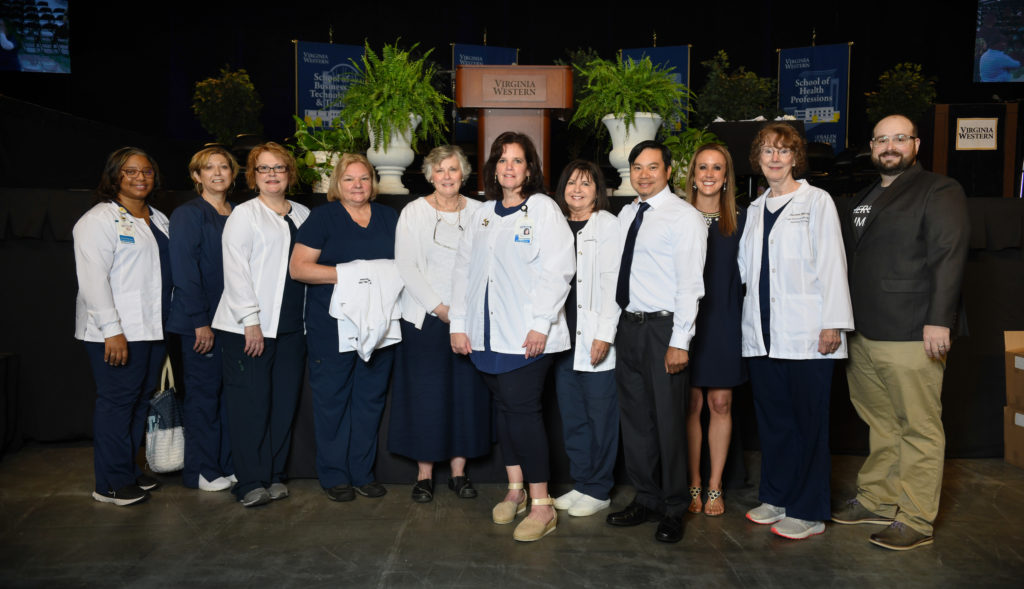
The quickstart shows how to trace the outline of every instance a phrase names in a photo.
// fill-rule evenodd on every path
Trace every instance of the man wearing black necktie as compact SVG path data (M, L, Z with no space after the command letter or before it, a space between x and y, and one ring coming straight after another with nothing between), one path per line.
M619 213L621 232L625 237L616 297L622 312L616 340L616 379L618 383L625 465L637 494L626 509L608 516L607 523L618 526L634 526L650 521L660 521L655 538L664 542L678 542L683 536L682 518L688 504L685 435L685 410L689 388L687 367L689 343L693 336L698 303L704 292L703 274L708 230L701 214L667 187L671 172L671 155L666 147L654 141L643 141L629 155L631 184L640 196Z

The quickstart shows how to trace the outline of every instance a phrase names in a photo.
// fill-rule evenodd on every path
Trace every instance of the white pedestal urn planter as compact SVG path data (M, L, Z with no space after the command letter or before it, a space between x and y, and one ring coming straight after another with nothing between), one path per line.
M637 112L635 116L634 124L627 130L623 119L610 114L605 116L602 121L608 128L612 142L612 148L609 154L609 161L621 176L621 184L612 194L616 196L638 196L630 183L628 157L634 146L643 141L654 139L663 119L658 114Z
M379 176L379 193L401 195L409 194L409 190L402 184L402 176L407 166L412 163L415 154L410 146L412 133L423 119L418 115L410 115L412 125L407 132L402 134L392 132L387 150L378 150L373 148L374 134L370 129L370 147L367 151L367 157L374 166Z

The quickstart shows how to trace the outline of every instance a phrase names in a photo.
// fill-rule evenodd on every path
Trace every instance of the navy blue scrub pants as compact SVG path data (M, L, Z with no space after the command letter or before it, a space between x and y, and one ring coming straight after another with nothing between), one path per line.
M601 500L606 500L614 483L613 471L618 449L619 411L614 369L594 373L573 370L574 356L573 349L560 354L555 362L555 374L557 395L563 426L565 449L570 461L570 471L576 491Z
M224 397L226 402L234 473L238 481L232 491L240 500L251 490L283 481L290 448L292 428L301 389L305 351L305 335L300 331L265 339L265 347L262 356L254 357L244 354L244 335L216 330L216 340L222 354Z
M201 474L208 482L233 473L227 422L227 408L221 397L223 367L219 345L215 344L207 354L199 354L194 351L195 335L182 334L181 339L185 390L183 420L185 439L185 458L182 476L184 487L197 488Z
M830 518L829 402L834 359L782 360L763 356L749 358L749 367L762 454L759 500L786 509L786 516L811 521L823 521Z
M316 439L316 467L321 486L326 489L341 485L362 486L374 481L373 469L378 443L378 433L385 405L387 389L393 363L395 345L375 350L367 363L354 352L339 353L336 349L324 349L311 341L309 363L309 380L313 395L313 410Z
M165 342L161 341L128 342L128 363L123 366L111 366L103 361L105 343L85 342L97 389L97 397L94 414L94 466L97 492L104 495L134 483L142 472L136 461L136 454L141 446L146 426L150 397L159 385L159 379L166 352Z
M541 483L550 481L549 451L542 413L541 399L547 374L553 362L552 355L545 355L525 366L502 374L481 374L497 405L496 428L505 466L520 466L526 483Z

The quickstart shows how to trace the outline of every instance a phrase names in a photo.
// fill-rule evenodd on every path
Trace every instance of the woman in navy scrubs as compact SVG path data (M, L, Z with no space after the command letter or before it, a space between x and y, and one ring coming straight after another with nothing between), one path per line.
M555 379L566 449L570 463L570 473L574 481L573 489L555 500L555 509L566 510L573 517L590 516L610 506L610 491L614 483L613 471L618 449L619 411L614 369L615 361L614 340L620 313L615 297L622 245L617 217L608 212L609 203L603 177L599 168L590 161L573 160L562 172L554 198L566 217L575 239L576 271L565 306L571 347L555 359Z
M307 208L286 198L286 191L297 183L295 160L280 144L269 142L254 147L248 158L246 176L249 187L258 191L257 197L235 207L226 223L222 238L224 290L213 320L217 345L222 356L224 397L226 402L232 461L237 482L232 491L244 507L252 507L287 497L289 492L284 482L286 464L290 448L292 427L301 389L305 343L303 320L304 285L288 274L288 261L299 228L310 214Z
M742 354L748 359L762 453L759 499L763 502L745 515L755 523L769 525L775 535L798 540L823 533L830 510L829 401L834 359L847 357L845 332L854 329L845 254L836 207L828 193L794 177L806 170L805 140L793 127L783 123L770 123L761 129L751 147L750 162L764 175L769 187L747 210L748 218L740 240L738 264L742 281L747 285L742 311Z
M547 438L543 423L541 397L554 353L569 349L569 335L563 309L575 268L572 233L556 203L542 192L545 183L536 150L528 136L507 131L496 138L482 172L488 201L473 214L457 250L453 279L452 305L449 313L452 350L469 356L483 376L498 408L497 431L509 482L507 494L492 510L493 523L508 524L525 511L528 494L533 496L531 512L512 534L517 541L536 541L555 529L557 518L548 489L550 474Z
M170 301L171 286L168 239L169 223L165 215L148 205L148 199L159 182L159 172L155 162L142 150L126 146L108 156L96 194L96 204L77 222L73 230L75 258L79 289L76 304L76 338L85 342L98 391L94 416L94 465L96 482L93 499L122 506L144 501L159 482L143 473L134 460L142 442L148 410L147 395L156 390L165 353L163 327Z
M374 168L363 155L343 154L332 173L327 195L328 203L315 209L299 234L291 262L292 273L297 279L309 284L306 305L310 384L312 390L317 452L316 464L320 483L332 501L352 501L357 493L365 497L376 498L386 494L386 489L374 479L373 471L377 441L394 354L394 346L375 349L365 362L347 342L345 352L339 339L339 321L330 315L329 308L338 278L337 266L358 260L393 260L397 213L390 207L374 203L378 185Z
M181 335L186 395L184 401L185 462L183 472L183 486L209 491L220 491L230 487L233 479L225 406L221 399L222 379L222 361L211 324L223 290L223 259L221 237L229 214L234 205L226 199L238 172L238 164L230 153L222 147L207 147L193 156L187 168L200 196L176 208L172 215L170 248L174 287L167 331Z

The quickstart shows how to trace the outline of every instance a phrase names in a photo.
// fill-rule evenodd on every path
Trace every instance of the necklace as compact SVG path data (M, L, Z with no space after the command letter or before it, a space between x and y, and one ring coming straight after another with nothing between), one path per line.
M712 222L717 221L720 217L720 211L710 213L702 211L700 211L704 219L707 226L710 226Z
M433 195L433 199L435 204L435 211L436 221L439 222L443 221L447 224L461 228L461 215L462 207L460 207L462 195L458 195L456 198L456 209L452 211L446 211L440 206L436 191ZM455 223L448 222L441 214L443 212L447 213L456 212L457 216Z

